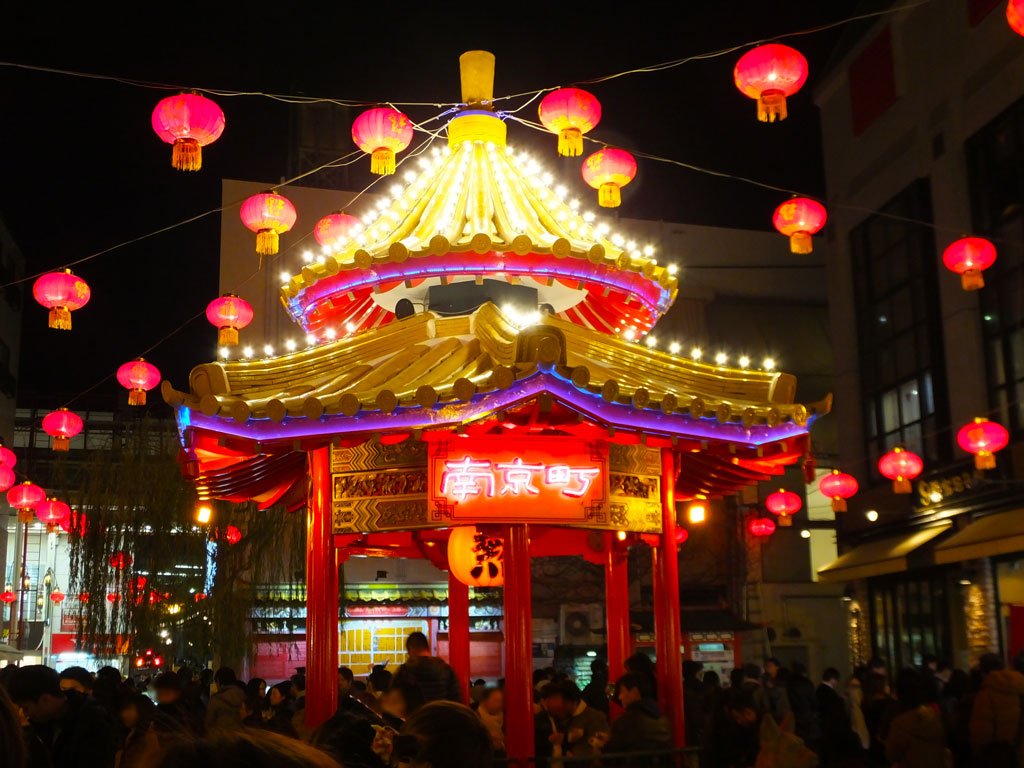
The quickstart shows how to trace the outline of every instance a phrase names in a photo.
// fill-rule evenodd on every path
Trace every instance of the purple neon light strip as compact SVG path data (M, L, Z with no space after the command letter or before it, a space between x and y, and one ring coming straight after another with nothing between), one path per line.
M302 418L286 419L280 423L264 419L251 419L241 424L230 418L211 417L196 411L189 411L187 418L192 426L212 432L262 442L302 439L370 432L452 426L475 421L510 407L546 391L603 422L620 429L635 429L672 436L736 443L753 447L806 434L813 418L804 427L791 423L772 428L764 425L747 428L733 423L722 424L712 419L693 419L687 416L665 415L661 411L647 410L638 411L630 406L605 401L601 396L581 391L554 374L535 373L506 390L481 394L460 409L462 418L454 421L443 419L442 414L448 408L426 409L419 407L401 408L389 414L378 411L363 412L354 417L332 415L313 420Z

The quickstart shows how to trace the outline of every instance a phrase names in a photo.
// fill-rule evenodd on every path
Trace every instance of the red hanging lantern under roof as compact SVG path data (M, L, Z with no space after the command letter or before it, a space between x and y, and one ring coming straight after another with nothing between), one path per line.
M28 481L14 486L8 491L7 498L9 504L19 510L19 522L28 523L32 521L32 513L36 506L45 501L46 497L44 490Z
M70 330L72 326L71 313L87 304L91 296L91 291L87 283L79 277L72 274L70 270L45 274L39 277L33 285L33 296L38 303L49 309L49 327L62 330Z
M734 70L734 79L736 86L744 95L757 100L759 121L772 122L787 118L786 97L794 95L805 83L808 73L808 63L803 55L791 47L779 44L766 44L750 50L739 59Z
M994 453L1002 449L1009 443L1009 432L1001 425L983 418L976 418L960 429L957 436L958 443L963 450L975 454L975 467L980 470L994 469L996 465Z
M56 604L60 604L66 597L64 593L58 589L56 589L50 593L50 600Z
M911 492L911 481L923 471L923 460L915 454L900 447L896 447L890 452L881 457L878 465L880 473L887 478L893 480L893 489L896 494L907 494Z
M765 505L768 510L779 517L779 526L788 527L792 525L792 515L801 509L802 505L802 498L796 493L782 489L769 495L765 501Z
M70 517L71 511L69 505L54 498L49 498L38 505L36 512L37 518L47 526L47 533L55 533L59 524L63 521Z
M172 165L176 170L199 171L202 163L201 148L217 140L221 135L225 126L224 113L216 103L198 93L181 93L161 100L154 109L151 120L153 129L163 141L172 145Z
M1020 35L1024 36L1024 0L1009 0L1006 10L1006 15L1009 25L1013 31Z
M993 244L987 239L975 237L965 237L950 244L943 253L943 264L950 270L961 275L962 286L963 290L977 290L984 287L984 279L981 273L992 265L996 259L996 250Z
M124 387L129 390L128 404L132 406L146 405L146 392L157 386L160 382L160 372L155 366L140 357L135 360L120 366L117 372L117 380Z
M336 212L323 217L317 223L314 229L314 236L318 243L326 249L331 250L346 246L350 240L359 235L363 230L362 222L355 217L341 212Z
M53 438L52 451L68 451L70 439L80 433L83 427L83 422L81 417L65 408L60 408L44 416L42 423L42 429Z
M111 568L120 570L132 565L133 559L131 555L127 553L119 551L112 554L108 561Z
M271 191L250 196L241 206L240 216L245 226L256 233L256 251L260 256L277 254L279 249L279 235L290 230L294 226L297 216L296 208L288 199Z
M582 136L594 128L599 123L601 116L601 106L596 97L584 90L576 88L561 88L547 94L540 103L538 110L540 120L547 129L558 134L558 152L560 156L575 157L581 155L583 150L583 141Z
M859 488L858 481L850 475L833 468L831 473L822 477L819 483L819 489L822 494L830 498L832 503L833 512L843 512L847 511L846 499L850 498L856 494Z
M406 149L413 139L413 124L407 116L397 110L390 108L374 108L361 113L353 123L352 132L353 141L363 151L371 155L371 172L378 175L392 175L396 170L396 153Z
M770 535L775 532L776 526L774 522L767 518L756 517L751 519L748 524L748 529L751 534L757 537L761 537Z
M630 153L619 149L606 148L592 154L585 159L582 168L582 175L585 183L599 191L599 205L603 207L618 207L621 203L621 187L626 185L635 177L637 170L636 160Z
M791 252L801 254L811 253L813 249L812 235L821 230L827 219L826 209L819 203L808 198L795 197L777 206L773 216L773 224L780 233L789 237Z
M218 328L218 344L222 346L234 346L238 344L238 330L245 327L252 321L254 313L251 305L234 294L227 293L209 303L206 312L206 316L209 322Z

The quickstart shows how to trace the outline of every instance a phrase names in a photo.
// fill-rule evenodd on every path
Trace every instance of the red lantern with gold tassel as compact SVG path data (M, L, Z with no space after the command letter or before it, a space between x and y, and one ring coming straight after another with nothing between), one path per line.
M1007 446L1009 439L1009 434L1006 428L999 424L983 418L977 418L960 429L957 437L958 443L962 449L975 455L975 465L978 470L994 469L996 465L994 453Z
M157 368L140 357L135 360L120 366L117 372L117 380L124 387L129 390L128 404L132 406L146 405L146 392L157 386L160 382L160 373Z
M878 465L880 473L885 477L893 481L893 492L899 494L909 494L911 490L911 481L923 471L923 460L915 454L900 447L897 447L880 458Z
M792 515L801 509L802 505L802 498L796 493L781 489L769 495L765 501L765 505L768 510L779 517L779 525L785 527L792 526Z
M363 151L371 155L371 172L378 175L392 175L396 170L396 153L405 149L413 140L413 124L407 116L397 110L390 108L374 108L364 112L357 117L352 128L352 138L356 145Z
M240 216L245 226L257 234L256 243L256 253L262 256L277 254L279 249L279 235L289 231L295 224L297 217L296 209L288 199L271 191L249 197L241 206Z
M757 100L758 119L764 123L787 119L786 98L796 93L805 83L808 73L807 59L793 48L779 44L766 44L750 50L739 59L734 70L735 85L744 95Z
M192 92L179 94L162 99L153 110L151 122L153 129L163 141L172 145L172 166L176 169L186 171L199 171L202 163L201 148L217 140L221 135L225 126L224 113L216 103L200 94Z
M245 327L252 321L254 314L251 304L228 292L221 297L210 302L206 311L206 316L209 322L218 328L218 344L222 346L236 346L239 341L238 330Z
M583 135L590 131L599 123L601 116L601 106L596 97L584 90L576 88L561 88L547 94L541 102L538 109L540 121L549 130L558 134L558 152L560 156L575 157L581 155L583 150Z
M48 533L56 533L61 522L69 518L71 513L70 507L65 503L54 498L50 498L39 504L36 510L36 515L39 520L45 524Z
M780 233L790 238L790 248L792 253L804 254L812 252L812 235L821 230L827 219L826 209L819 203L807 198L795 197L779 205L773 214L773 224Z
M42 423L42 429L53 438L52 451L65 452L69 450L70 439L80 433L83 427L83 422L81 417L65 408L60 408L44 416Z
M582 175L585 183L599 191L599 205L603 207L618 207L621 203L621 187L626 185L635 177L637 170L636 160L630 153L619 149L605 148L587 157L582 166Z
M87 283L79 277L72 274L70 270L45 274L39 277L33 285L33 296L38 303L50 310L48 324L51 329L70 330L72 326L71 312L85 306L91 297L91 291Z
M986 239L975 237L965 237L949 245L943 253L943 262L947 269L961 275L962 288L969 291L978 290L985 286L982 271L990 267L996 259L996 250L993 244Z
M28 481L12 487L8 492L7 499L9 504L18 510L19 523L31 523L34 509L46 499L45 490Z
M856 494L859 488L857 480L852 476L833 469L831 473L823 477L819 482L819 489L822 494L830 498L833 512L847 512L847 500Z

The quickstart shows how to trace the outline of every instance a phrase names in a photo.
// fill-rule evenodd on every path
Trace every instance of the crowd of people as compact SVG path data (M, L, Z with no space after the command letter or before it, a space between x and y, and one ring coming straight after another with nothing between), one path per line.
M338 668L338 711L315 729L306 724L304 674L270 685L260 677L240 682L232 669L164 672L140 685L108 666L93 674L77 666L59 673L42 665L0 669L0 766L14 768L232 768L251 765L257 768L384 768L405 764L413 768L484 768L506 753L503 681L492 687L477 679L470 689L470 706L463 706L459 681L448 663L431 654L427 637L417 632L407 638L408 661L393 672L380 665L362 680L346 667ZM1000 657L989 653L968 673L927 657L921 667L900 670L892 679L887 665L878 659L844 679L836 669L826 669L816 685L799 662L785 668L775 659L734 669L727 680L689 660L683 665L686 742L699 747L702 768L982 768L1024 767L1024 655L1008 670ZM537 766L668 765L673 739L670 721L658 706L655 664L642 652L630 657L613 684L606 662L594 659L589 683L582 689L566 674L543 668L534 674L534 731Z

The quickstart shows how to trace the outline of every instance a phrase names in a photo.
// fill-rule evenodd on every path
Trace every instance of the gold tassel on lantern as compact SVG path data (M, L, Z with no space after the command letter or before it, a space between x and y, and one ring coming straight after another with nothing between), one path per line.
M52 451L58 451L65 452L69 450L69 438L65 436L54 436Z
M831 504L832 510L835 512L847 512L847 504L845 499L841 498L833 498Z
M583 149L583 145L582 132L577 128L564 128L559 133L558 147L557 151L560 156L571 157L581 156Z
M140 406L146 404L146 391L142 389L133 389L129 391L128 402L130 406Z
M761 93L757 101L758 109L758 120L764 122L773 122L786 119L788 115L787 111L785 94L780 90L768 90Z
M201 150L201 146L197 140L193 138L180 138L174 142L172 150L172 165L175 169L185 171L197 171L201 169L202 159Z
M71 312L65 307L55 307L50 310L48 323L49 328L63 330L70 330L72 326L71 321Z
M893 481L893 492L897 494L910 494L912 489L911 482L907 479L900 477Z
M621 197L619 185L612 183L606 183L599 186L599 205L602 207L619 207L621 203Z
M279 237L276 231L268 229L262 229L257 232L256 245L256 253L262 256L278 254L279 246Z
M18 512L18 519L20 523L26 524L30 524L33 519L33 511L30 509L20 509Z
M792 515L786 514L780 514L778 517L778 523L780 527L792 527L793 523Z
M809 233L803 232L796 232L790 236L791 253L802 254L807 254L812 252L812 237Z
M386 148L378 148L372 152L371 159L371 173L379 175L391 175L395 173L396 165L395 154L393 150Z
M218 334L218 344L221 346L236 346L239 342L239 335L237 329L229 326L220 327Z
M975 465L977 470L985 470L994 469L996 466L996 461L994 453L986 451L981 451L975 454Z
M59 524L49 523L46 526L46 530L48 534L54 534L58 533L59 529Z
M984 287L984 281L983 276L980 270L967 270L961 274L962 290L969 291L979 290Z

